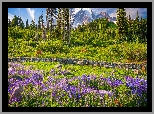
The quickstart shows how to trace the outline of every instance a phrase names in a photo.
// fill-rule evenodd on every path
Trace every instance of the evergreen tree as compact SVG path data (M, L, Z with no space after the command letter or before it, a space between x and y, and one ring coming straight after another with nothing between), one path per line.
M27 18L26 23L26 28L28 28L29 27L28 20Z
M38 28L41 29L41 22L43 18L43 15L39 16L38 24Z
M137 13L136 17L134 21L134 29L135 27L134 32L136 35L139 35L139 21L138 10Z
M24 29L25 26L20 16L19 20L19 24L20 28Z
M14 19L13 17L11 24L10 22L10 26L15 27L16 26L20 26L18 27L24 28L24 24L21 18L21 17L18 16L18 18L15 14Z
M18 17L15 15L13 19L12 18L11 26L14 27L14 26L18 26Z
M143 26L142 31L142 38L144 42L147 42L147 19L142 19L142 25L143 23L142 28Z
M31 28L34 29L35 27L35 19L31 21Z
M54 24L54 18L58 19L57 18L57 13L58 13L56 8L46 8L46 21L49 22L49 27L50 25L49 29L50 27L50 38L52 33L53 33L54 29L53 22Z
M132 24L133 21L130 16L130 15L129 13L128 22L128 41L132 41L133 39L132 38L133 30L132 26L133 22Z
M127 24L126 15L125 8L118 8L117 11L117 23L116 21L117 24L118 32L120 39L121 40L125 40L122 38L126 37L126 36L128 32L128 28Z

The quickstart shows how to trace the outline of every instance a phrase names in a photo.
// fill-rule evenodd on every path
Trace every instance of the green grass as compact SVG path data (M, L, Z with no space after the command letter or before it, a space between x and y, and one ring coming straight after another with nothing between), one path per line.
M43 53L43 55L39 56L45 58L52 57L67 58L65 57L71 58L73 57L81 59L97 60L101 60L109 62L125 62L129 61L138 62L142 62L146 60L147 56L147 49L146 44L138 43L131 43L125 42L117 44L113 43L115 41L109 40L108 42L104 42L100 48L100 46L94 47L92 45L78 46L70 46L70 47L63 45L61 41L59 40L53 41L41 41L37 42L31 41L25 41L20 39L15 41L15 43L13 43L12 38L9 38L9 47L8 56L11 57L36 57L36 51L40 49L41 49ZM85 49L86 50L85 52L81 51ZM13 45L16 44L15 46Z
M113 68L109 68L101 67L101 68L97 66L94 67L85 65L84 66L76 65L66 65L62 64L63 68L62 66L62 70L70 70L71 73L73 73L73 76L79 76L83 75L83 73L87 75L91 74L92 75L98 75L96 76L104 75L102 76L106 77L110 76L112 71L115 70L115 71L114 75L118 77L129 75L132 75L130 76L134 77L137 75L133 73L132 70L127 71L126 69ZM36 69L40 70L44 70L45 72L49 72L51 68L52 69L55 68L56 65L60 63L57 62L23 62L25 63L21 63L26 66L27 66L27 67L32 65L32 67L33 65L36 71ZM140 77L145 78L146 78L146 75L145 74Z

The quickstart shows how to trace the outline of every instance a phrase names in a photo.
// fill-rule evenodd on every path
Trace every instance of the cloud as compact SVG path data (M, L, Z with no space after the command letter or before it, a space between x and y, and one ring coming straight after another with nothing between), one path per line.
M34 20L34 15L35 11L30 9L31 8L26 8L27 11L32 19Z
M9 13L8 14L8 18L9 20L10 18L11 22L14 17L15 16Z

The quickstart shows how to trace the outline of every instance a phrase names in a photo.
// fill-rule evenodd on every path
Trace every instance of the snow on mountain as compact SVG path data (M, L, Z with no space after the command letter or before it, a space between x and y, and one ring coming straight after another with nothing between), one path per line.
M112 12L108 10L109 9L104 10L100 8L73 8L71 10L72 12L72 16L74 20L74 22L73 27L77 27L77 26L82 24L85 23L85 24L89 22L90 22L95 19L107 17L110 18L111 21L115 21L117 19L115 19L116 17L113 18L109 16L109 15L106 11Z
M92 21L93 20L92 15L91 9L89 8L74 8L73 12L72 13L74 21L74 25L75 27L82 24L82 23L86 23Z
M90 8L83 8L83 10L84 10L86 15L90 17L92 20L92 13Z

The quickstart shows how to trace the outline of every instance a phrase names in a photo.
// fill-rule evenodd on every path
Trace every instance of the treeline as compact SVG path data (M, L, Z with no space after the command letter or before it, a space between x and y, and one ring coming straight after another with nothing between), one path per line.
M75 33L77 31L83 34L83 38L86 35L88 35L88 37L94 36L95 37L99 37L103 38L107 40L114 39L120 41L137 42L142 42L146 43L147 41L147 19L143 19L142 16L139 20L138 11L137 12L136 17L135 19L131 19L130 15L126 17L126 13L124 8L118 8L117 13L117 20L116 25L112 22L108 22L108 20L107 18L103 18L97 19L91 22L86 25L79 25L79 27L75 29ZM93 33L94 35L91 34Z
M114 40L117 41L140 42L144 43L147 42L147 19L143 19L142 16L139 20L138 11L135 19L131 19L130 15L126 18L126 13L124 8L118 8L117 11L117 20L116 25L112 22L108 22L108 18L103 18L97 19L85 25L85 24L80 25L76 28L72 28L72 24L71 19L69 12L69 8L46 8L46 17L47 27L45 28L44 25L43 14L39 16L38 24L35 24L35 20L32 20L30 26L28 23L28 18L26 22L26 27L24 24L21 18L21 17L14 16L12 23L9 19L8 23L9 31L9 36L13 37L14 38L25 38L28 40L35 37L36 33L38 33L38 38L42 38L42 32L43 34L45 29L46 30L46 34L49 40L50 39L58 39L64 41L66 41L69 45L70 43L74 44L83 45L88 44L92 44L95 46L100 46L106 41ZM54 25L54 18L56 19L57 23L58 24Z

